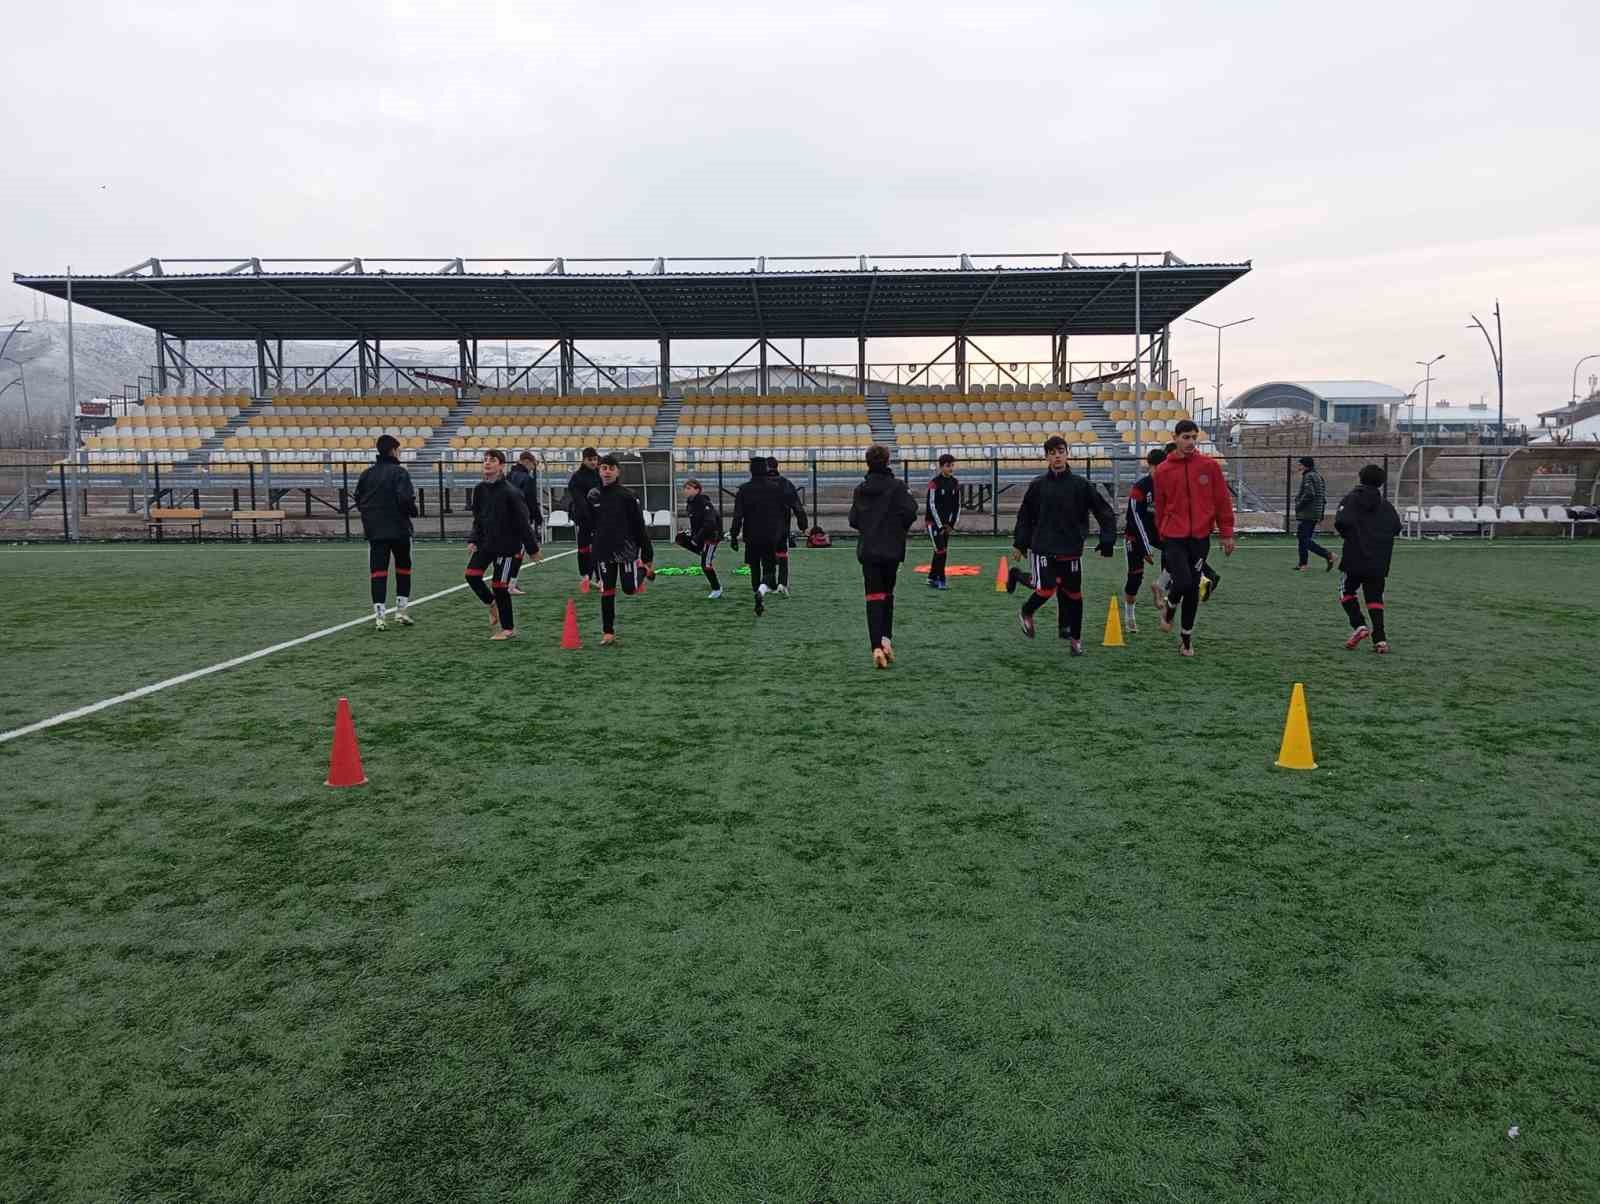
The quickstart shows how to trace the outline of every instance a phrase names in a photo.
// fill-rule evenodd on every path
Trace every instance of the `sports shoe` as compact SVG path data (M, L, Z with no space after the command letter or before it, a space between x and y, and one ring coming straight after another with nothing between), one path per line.
M388 625L383 615L375 615L374 629L381 632L388 629Z
M1354 629L1344 645L1347 650L1355 650L1361 642L1369 637L1371 633L1369 627L1363 624Z
M1208 600L1220 586L1220 575L1213 577L1202 575L1200 590L1200 599L1203 603Z
M1304 564L1300 564L1295 566L1293 571L1299 572L1303 572L1307 571L1309 566Z
M929 578L926 583L929 589L939 589L939 582L933 578Z
M887 668L890 662L882 648L873 649L872 656L875 668L882 670Z
M1035 637L1036 633L1035 622L1033 616L1026 613L1019 613L1019 619L1021 628L1024 634L1030 639Z
M947 580L941 577L937 583L937 587L940 591L949 589Z
M618 642L615 633L603 633L600 645L602 648L607 647L615 647Z
M716 589L709 592L706 596L708 600L718 599L722 596L722 592L720 589Z
M579 593L587 594L591 588L591 580L588 576L580 577Z
M1081 639L1069 637L1069 647L1070 655L1074 657L1084 656L1084 650Z
M1325 572L1332 571L1335 566L1335 559L1331 554L1326 557L1326 563Z
M406 609L401 608L396 610L393 614L394 621L403 626L410 626L414 625L414 621L409 615Z
M1008 578L1006 588L1007 593L1014 593L1020 581L1022 575L1019 569L1013 566L1008 569Z
M1155 605L1158 611L1164 610L1166 601L1162 590L1158 583L1152 583L1150 588Z
M1138 628L1136 618L1134 613L1124 612L1123 621L1123 625L1126 632L1130 634L1138 634Z
M516 634L514 629L499 629L488 638L493 641L499 641L508 640L514 638Z
M1169 608L1163 605L1161 612L1161 618L1159 624L1160 630L1164 633L1170 633L1173 629L1173 611Z
M508 592L514 596L524 596L526 592L513 582L509 587Z
M1390 646L1387 640L1375 641L1373 647L1374 652L1378 654L1388 654L1390 651Z
M880 640L880 647L883 654L889 663L893 663L895 659L892 643L889 638L885 637Z
M1188 658L1192 658L1196 655L1192 644L1180 644L1179 652L1181 656Z
M765 613L764 598L764 586L762 590L758 590L755 596L754 608L754 612L757 617L761 617Z
M776 592L785 597L789 597L790 595L789 587L785 584L781 584L776 587Z

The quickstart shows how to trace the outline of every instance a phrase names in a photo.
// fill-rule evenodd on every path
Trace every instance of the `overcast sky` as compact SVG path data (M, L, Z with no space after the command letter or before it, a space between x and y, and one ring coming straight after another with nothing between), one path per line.
M1600 24L1594 3L1281 5L973 4L938 13L923 5L737 5L291 2L257 6L149 1L8 7L2 39L5 208L0 224L0 315L29 316L32 295L10 284L10 272L114 272L150 255L686 255L1170 249L1191 262L1253 259L1256 271L1195 312L1209 320L1257 319L1226 336L1223 395L1271 379L1373 378L1409 390L1421 360L1443 352L1433 397L1495 400L1490 355L1467 315L1505 308L1508 413L1523 415L1567 399L1575 359L1600 349L1600 100L1594 67ZM1210 384L1215 346L1210 332L1183 322L1174 331L1174 362ZM1022 341L995 354L1047 359L1045 345Z

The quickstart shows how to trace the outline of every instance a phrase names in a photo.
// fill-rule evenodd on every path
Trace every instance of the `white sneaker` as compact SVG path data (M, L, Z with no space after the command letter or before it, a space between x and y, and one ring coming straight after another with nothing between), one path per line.
M781 584L776 587L778 593L786 597L790 596L789 586Z
M405 609L397 609L393 614L394 620L401 625L408 626L414 625L414 622Z
M721 598L722 593L721 589L717 589L707 593L707 599L710 600Z
M376 631L384 631L388 629L388 625L383 615L376 615L374 626Z
M758 594L764 599L769 592L769 588L764 582L758 585L757 590Z

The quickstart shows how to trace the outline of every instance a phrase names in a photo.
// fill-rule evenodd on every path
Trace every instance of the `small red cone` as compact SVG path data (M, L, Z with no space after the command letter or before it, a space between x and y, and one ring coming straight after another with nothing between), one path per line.
M325 784L330 787L347 787L363 785L368 783L362 765L352 718L347 697L341 697L338 703L329 772Z
M577 650L582 648L576 609L574 600L569 597L566 609L561 644L562 650Z

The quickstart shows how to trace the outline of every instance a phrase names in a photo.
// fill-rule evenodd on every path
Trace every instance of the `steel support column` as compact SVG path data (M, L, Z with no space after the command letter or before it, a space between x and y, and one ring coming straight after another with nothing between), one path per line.
M955 368L957 391L963 394L967 393L967 381L968 377L967 362L968 341L964 335L958 335L955 340L954 348L955 352Z
M859 392L864 399L868 392L867 382L867 337L858 337L857 376Z
M168 389L167 345L164 333L157 329L155 333L156 343L156 391L160 394L166 394Z
M1070 382L1067 380L1068 372L1068 354L1069 336L1062 334L1051 335L1052 365L1052 384L1058 389L1067 387Z
M468 363L467 342L465 338L459 338L457 342L458 358L458 393L465 390L468 379Z
M561 338L560 343L560 355L558 391L560 396L569 396L573 394L574 376L574 363L575 359L573 341L569 338Z
M659 340L658 351L658 395L664 401L668 399L671 391L671 339L663 337Z
M759 395L764 396L768 395L769 389L768 344L767 340L763 338L758 341L759 353L758 390Z

